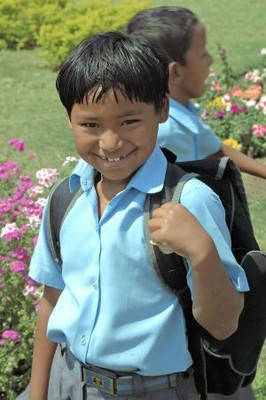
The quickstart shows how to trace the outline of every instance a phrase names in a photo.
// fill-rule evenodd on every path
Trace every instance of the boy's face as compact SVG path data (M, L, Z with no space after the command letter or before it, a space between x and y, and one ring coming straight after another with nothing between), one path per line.
M69 125L73 132L77 150L80 156L102 174L102 180L118 183L126 186L131 177L143 164L153 151L157 138L158 124L166 121L168 114L168 100L166 100L164 109L160 113L156 113L153 104L148 104L129 100L124 98L119 91L116 93L117 101L112 91L104 95L98 103L92 102L92 95L89 93L88 101L81 104L75 104L72 110L70 118Z
M173 89L173 97L171 91L171 84L170 87L170 95L185 106L189 100L193 98L199 98L205 93L205 83L209 73L209 68L213 61L211 56L206 49L206 34L204 26L200 22L194 25L192 36L191 44L185 56L186 64L184 65L178 64L179 83Z

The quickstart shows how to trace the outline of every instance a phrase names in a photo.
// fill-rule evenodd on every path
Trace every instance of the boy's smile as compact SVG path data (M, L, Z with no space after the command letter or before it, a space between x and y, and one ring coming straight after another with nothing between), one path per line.
M81 104L74 104L70 118L69 125L73 132L77 150L80 156L102 174L102 181L118 184L125 187L133 174L143 165L152 152L156 143L157 138L158 124L165 121L168 115L168 101L166 100L164 108L157 114L153 105L127 99L118 90L115 95L112 91L108 91L98 102L93 101L93 93L89 93L87 99Z

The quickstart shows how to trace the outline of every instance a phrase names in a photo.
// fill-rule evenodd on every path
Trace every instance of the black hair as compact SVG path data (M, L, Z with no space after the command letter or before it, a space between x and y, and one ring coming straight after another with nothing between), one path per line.
M92 95L92 101L97 102L111 89L116 97L116 91L120 91L123 96L131 101L137 101L149 104L153 102L156 113L163 108L165 98L168 92L168 62L167 58L160 50L155 48L144 40L135 38L120 32L111 31L109 32L96 34L89 37L84 40L76 47L62 66L58 74L56 81L56 87L61 101L70 116L74 103L80 104L87 100L88 94Z
M191 11L185 8L172 6L163 6L143 10L136 14L127 24L125 28L127 33L140 36L162 49L166 53L169 62L173 61L177 61L184 65L186 64L185 56L187 51L190 46L192 38L194 25L199 22L198 17Z

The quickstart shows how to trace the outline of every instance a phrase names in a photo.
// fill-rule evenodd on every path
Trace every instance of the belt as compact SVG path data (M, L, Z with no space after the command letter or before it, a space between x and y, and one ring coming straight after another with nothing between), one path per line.
M67 347L66 349L66 361L68 368L76 373L82 382L89 386L95 387L102 391L115 396L124 395L124 396L136 394L139 390L139 386L141 386L144 393L149 392L173 388L188 378L193 372L193 368L189 368L187 371L158 376L143 376L133 373L120 373L104 369L88 364L81 363L72 353Z

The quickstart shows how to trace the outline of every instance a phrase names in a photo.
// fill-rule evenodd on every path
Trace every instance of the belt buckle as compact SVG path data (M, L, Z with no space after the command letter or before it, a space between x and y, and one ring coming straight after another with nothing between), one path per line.
M88 385L91 385L103 391L112 395L116 395L116 385L115 378L105 376L92 370L88 369L81 365L82 382Z

